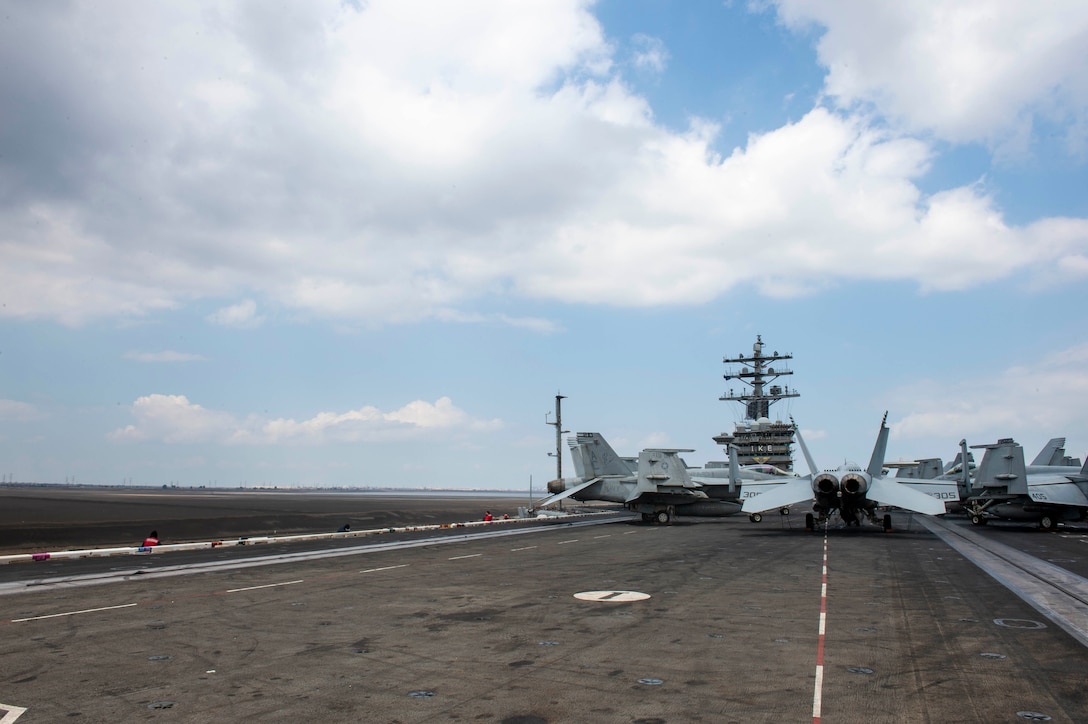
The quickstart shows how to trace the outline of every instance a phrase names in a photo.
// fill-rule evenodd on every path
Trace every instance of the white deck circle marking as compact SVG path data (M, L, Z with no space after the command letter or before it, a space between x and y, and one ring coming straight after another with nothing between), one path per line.
M573 595L577 599L586 601L607 602L628 602L648 599L651 597L649 594L632 591L624 591L606 590L604 591L593 591L581 592Z

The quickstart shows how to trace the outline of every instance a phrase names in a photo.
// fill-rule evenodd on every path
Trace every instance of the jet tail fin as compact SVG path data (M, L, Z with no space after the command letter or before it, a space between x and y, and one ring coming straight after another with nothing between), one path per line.
M587 445L575 443L575 440L569 440L570 452L575 472L576 477L584 480L587 476L587 462L588 454Z
M804 441L799 427L791 416L790 420L794 427L796 439L805 459L810 471L813 476L817 475L819 472L811 455Z
M960 450L958 457L961 463L961 473L958 485L961 499L965 498L970 494L971 485L970 464L972 457L968 449L966 439L961 439L959 444Z
M1049 440L1032 462L1031 465L1046 466L1054 466L1061 465L1065 456L1065 437L1060 437Z
M645 449L639 453L636 488L631 497L632 501L645 493L661 492L661 488L685 488L694 490L696 486L678 453L683 452L693 452L693 450L663 449Z
M1011 438L1003 438L994 444L974 446L972 448L984 448L985 452L977 468L974 483L975 487L992 488L1004 487L1009 494L1028 494L1023 448Z
M888 413L885 412L869 464L866 471L873 479L881 476L884 465L884 461L886 453L888 438L890 431L886 424Z
M740 468L738 460L739 451L731 442L728 446L729 464L729 484L728 489L731 494L736 493L738 485L740 485Z
M917 477L921 479L934 479L940 476L943 472L943 461L939 458L925 458L918 461Z
M598 432L578 432L570 443L572 457L575 461L575 466L578 476L586 479L610 475L628 476L635 472L620 457Z

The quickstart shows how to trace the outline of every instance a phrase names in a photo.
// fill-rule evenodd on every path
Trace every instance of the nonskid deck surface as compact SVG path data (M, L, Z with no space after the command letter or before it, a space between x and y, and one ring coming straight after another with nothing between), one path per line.
M653 526L623 521L576 527L555 524L516 534L382 543L381 549L342 550L334 556L165 577L133 575L114 583L23 592L0 597L0 702L26 709L25 721L128 721L167 715L178 722L227 720L428 722L433 721L811 721L817 699L822 721L1019 721L1041 714L1055 721L1088 721L1088 655L1080 642L919 523L898 515L891 535L871 527L804 534L793 515L753 525L744 516ZM1070 571L1080 567L1082 536L1040 533L1029 542ZM170 561L177 567L201 562L200 551ZM826 588L822 659L819 634L823 580ZM75 577L89 561L71 561L64 572ZM816 690L817 659L822 660L822 685ZM41 575L27 563L26 577Z

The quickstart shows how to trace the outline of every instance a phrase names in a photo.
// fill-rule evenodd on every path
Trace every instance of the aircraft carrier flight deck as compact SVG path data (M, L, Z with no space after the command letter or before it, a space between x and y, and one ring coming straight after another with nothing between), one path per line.
M7 565L0 567L0 717L20 717L20 722L116 721L631 722L717 722L788 721L945 722L1088 721L1085 584L1088 534L1083 528L1044 532L896 514L891 534L870 527L803 532L797 516L772 516L755 526L742 516L648 525L624 515L510 524L319 543Z

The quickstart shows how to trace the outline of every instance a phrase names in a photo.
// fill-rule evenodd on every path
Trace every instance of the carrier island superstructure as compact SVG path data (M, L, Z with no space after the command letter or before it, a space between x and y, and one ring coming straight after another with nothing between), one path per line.
M743 403L745 410L744 420L737 423L732 433L724 432L712 438L716 443L726 447L734 445L740 466L770 465L786 471L792 471L792 450L795 428L792 422L772 421L770 415L772 405L784 399L799 397L797 390L785 385L778 384L778 378L794 374L788 364L792 354L765 353L761 335L757 335L751 354L723 359L723 363L729 366L723 378L728 381L734 380L743 386L738 389L729 389L719 400Z

